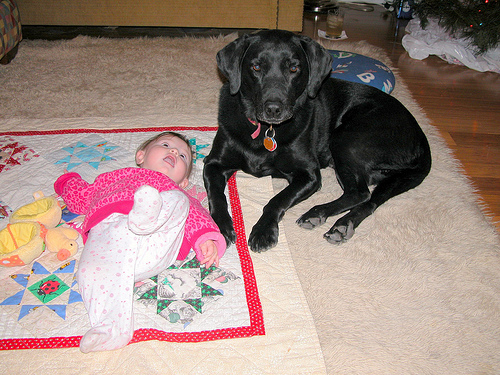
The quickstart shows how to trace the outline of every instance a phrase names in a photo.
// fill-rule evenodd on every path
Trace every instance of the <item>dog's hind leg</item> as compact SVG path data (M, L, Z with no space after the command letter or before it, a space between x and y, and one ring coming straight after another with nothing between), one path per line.
M418 169L416 170L405 170L393 174L380 181L373 191L369 200L352 208L349 213L338 219L329 231L324 234L324 238L330 243L339 244L345 242L353 236L355 229L362 221L373 213L378 207L389 199L395 196L405 192L417 186L421 183L428 173L428 169Z
M293 176L289 176L289 185L275 196L264 206L262 215L254 226L249 236L248 243L251 250L255 252L260 252L265 251L275 246L278 241L278 223L289 208L306 199L320 189L321 185L321 175L319 169L314 169L311 174L309 171L294 172Z

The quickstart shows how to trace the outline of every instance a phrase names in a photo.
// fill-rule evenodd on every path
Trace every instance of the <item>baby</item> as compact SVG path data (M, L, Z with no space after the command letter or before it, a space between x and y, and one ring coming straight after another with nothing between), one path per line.
M192 247L198 260L208 268L213 264L217 266L227 246L214 221L198 201L184 192L192 167L192 150L188 140L178 133L164 132L144 142L136 153L136 163L140 168L125 168L99 175L91 185L75 173L67 173L58 178L54 185L55 190L64 200L71 212L85 215L82 229L85 245L81 255L77 277L80 290L92 327L81 339L80 350L85 353L93 351L113 350L127 345L132 338L134 330L133 315L133 283L156 275L171 265L176 259L185 259Z

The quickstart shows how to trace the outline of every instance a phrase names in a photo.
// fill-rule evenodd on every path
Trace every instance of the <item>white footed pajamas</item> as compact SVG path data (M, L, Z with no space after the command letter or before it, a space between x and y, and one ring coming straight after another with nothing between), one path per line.
M133 312L133 292L134 282L154 276L170 266L177 258L184 236L184 227L189 210L189 200L182 191L173 190L160 193L155 188L146 185L138 188L134 195L134 205L129 214L112 214L91 229L80 260L77 278L81 294L90 319L92 328L84 335L80 343L81 352L86 352L118 349L128 344L134 333Z

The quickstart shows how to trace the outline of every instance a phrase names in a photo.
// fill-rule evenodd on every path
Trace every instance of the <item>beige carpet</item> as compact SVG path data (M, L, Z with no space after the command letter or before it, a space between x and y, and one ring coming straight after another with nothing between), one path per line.
M281 225L280 243L277 248L263 254L252 254L264 311L267 336L196 344L138 343L115 352L84 356L75 349L2 352L0 367L2 373L14 368L33 374L79 371L83 373L188 373L300 374L320 373L343 374L500 374L500 239L477 205L473 190L442 140L398 76L394 95L412 111L429 137L433 154L433 170L421 186L388 202L362 223L351 240L340 246L329 245L321 237L336 218L330 219L324 227L308 231L295 226L295 219L315 203L333 199L342 193L331 170L324 171L323 190L287 213ZM54 42L24 41L15 60L0 70L0 131L79 128L122 128L170 125L191 126L216 126L218 91L221 85L215 62L215 53L232 39L154 39L112 40L80 37L74 40ZM238 180L248 234L268 196L282 188L283 182L240 175ZM377 58L390 66L387 58L377 49L366 44L343 41L329 44L329 48L354 51Z

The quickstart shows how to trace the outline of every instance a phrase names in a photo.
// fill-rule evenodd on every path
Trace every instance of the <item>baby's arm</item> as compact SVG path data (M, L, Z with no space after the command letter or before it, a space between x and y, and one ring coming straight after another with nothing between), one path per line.
M226 249L226 243L224 238L213 220L207 210L202 207L199 201L194 198L190 197L190 209L185 228L185 237L190 248L193 248L200 262L207 260L206 264L208 263L213 264L216 258L218 260L223 256ZM210 252L211 257L203 253L202 244L205 245L205 250Z
M77 214L86 214L88 210L89 197L91 193L88 191L91 185L81 178L79 174L73 172L69 172L59 177L54 184L54 189L57 194L61 196L71 211Z

